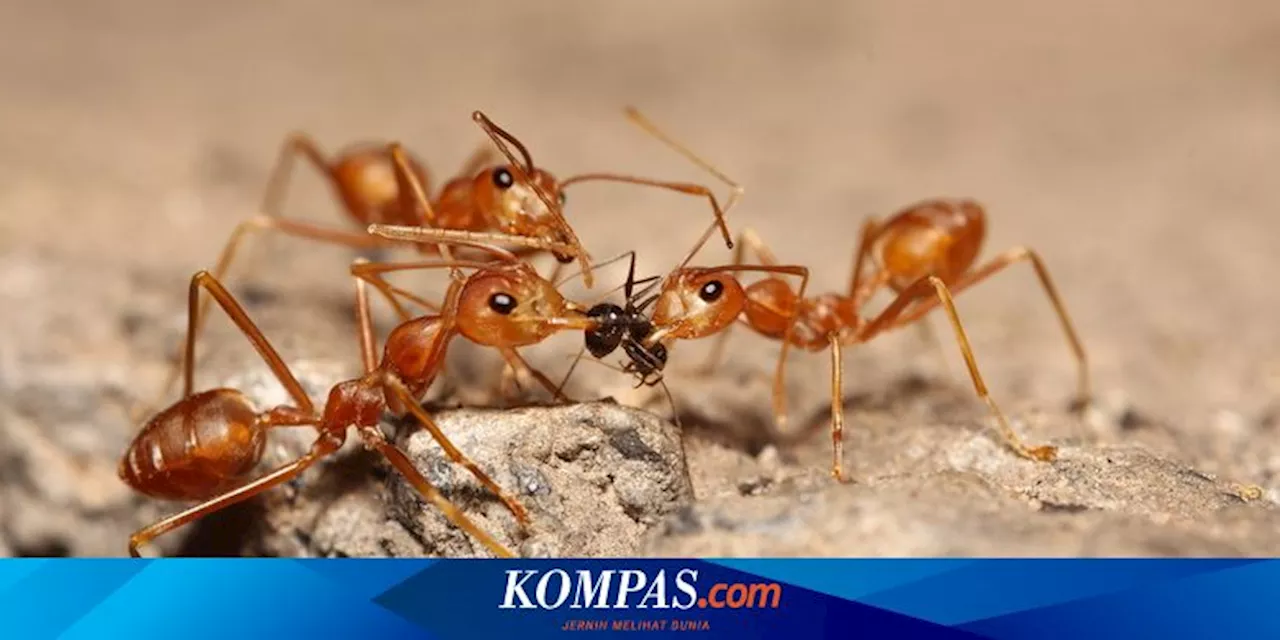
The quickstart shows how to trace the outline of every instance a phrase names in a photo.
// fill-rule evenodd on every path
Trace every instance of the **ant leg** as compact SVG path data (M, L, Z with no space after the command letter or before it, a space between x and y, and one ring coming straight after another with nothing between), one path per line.
M382 274L400 271L425 270L429 269L479 268L490 266L482 262L459 260L450 261L436 259L393 263L358 260L353 262L350 269L353 276L370 284L379 290L395 309L403 322L412 318L411 314L398 302L397 297L405 299L421 307L429 313L441 313L443 307L396 286L392 285L383 278Z
M370 306L366 287L372 283L392 306L400 317L402 323L409 321L412 317L399 302L396 296L404 297L410 301L421 306L429 313L439 312L440 307L397 287L391 285L377 276L361 273L362 267L373 263L363 258L357 258L352 264L351 268L356 287L356 297L357 321L360 337L362 362L365 368L365 373L370 373L377 365L376 344L374 339Z
M592 181L607 181L653 187L706 198L711 206L715 220L715 224L720 230L727 248L733 249L734 244L725 219L728 212L740 195L740 186L731 198L729 205L722 207L715 195L709 188L699 184L663 181L615 173L591 173L573 176L563 181L560 186L563 189L574 183Z
M331 181L335 180L332 168L315 141L305 133L293 132L285 138L270 176L259 211L264 215L271 217L279 216L284 204L284 200L292 174L294 157L300 156L307 160L317 171Z
M1050 300L1058 317L1078 365L1078 406L1085 407L1091 400L1091 386L1086 353L1062 300L1041 258L1031 249L1024 247L1016 247L999 255L983 266L958 279L950 290L957 295L964 290L979 283L1013 264L1024 260L1030 262L1047 296ZM930 300L922 303L905 314L895 325L903 325L923 316L937 306L937 301Z
M193 275L189 288L188 303L189 311L188 331L183 358L184 398L192 394L194 385L195 347L197 336L197 321L195 313L198 309L201 288L205 289L230 318L267 364L301 410L309 414L314 413L314 406L298 381L265 336L235 299L215 277L205 270Z
M388 282L376 273L365 270L365 266L379 263L372 263L364 259L358 259L352 263L351 270L352 275L358 280L372 285L390 305L402 323L411 320L413 316L400 301L400 297L417 305L429 313L436 313L440 312L440 306L403 289L395 286Z
M859 245L854 257L853 270L848 289L848 295L853 301L853 307L859 308L880 289L889 283L889 274L885 271L876 272L869 280L864 280L864 268L881 228L879 219L869 218L865 221L861 231ZM945 357L943 347L932 325L926 321L916 325L919 338L930 349L936 352L944 367L950 373L950 368Z
M522 526L529 525L529 517L526 509L516 498L505 491L473 461L460 451L443 433L422 407L417 403L409 391L400 380L392 376L385 376L384 385L392 391L396 397L441 446L452 461L465 467L483 485L499 498Z
M563 395L563 390L578 365L582 360L586 350L585 346L580 348L573 361L560 382L557 386L555 391L555 395L559 396ZM600 364L606 364L602 362Z
M555 260L555 262L551 272L546 278L547 281L554 283L558 281L564 269L565 264Z
M269 230L297 237L356 248L370 248L388 246L386 241L359 233L330 229L277 217L256 216L238 224L224 248L214 269L210 272L213 278L220 280L224 278L239 245L250 231ZM203 330L203 320L208 308L209 301L205 300L189 312L192 335L197 335ZM158 394L160 400L167 396L184 365L182 360L174 363ZM136 421L141 413L148 412L158 401L146 407L141 407L132 412L131 417Z
M700 168L709 173L730 187L731 191L723 210L725 215L733 208L744 193L744 188L738 183L709 162L696 154L692 150L658 127L634 106L628 106L623 109L627 118L647 133Z
M258 215L237 225L221 252L212 272L215 277L224 279L239 246L247 234L252 231L269 230L326 243L336 244L359 249L371 249L385 247L388 243L371 238L366 234L331 229L308 223L290 220L281 216L285 196L292 173L293 159L297 156L302 156L320 173L332 182L337 182L334 173L317 144L304 133L293 133L286 137L268 182Z
M952 373L950 366L945 356L945 352L944 347L933 326L929 321L929 318L921 318L913 325L916 331L920 340L925 344L927 349L933 351L936 355L948 377L950 377Z
M833 447L833 456L831 474L834 479L841 482L848 481L843 472L843 420L844 416L843 403L842 370L842 347L838 334L832 334L829 338L831 353L831 435Z
M887 329L903 325L905 318L899 317L911 302L926 295L932 290L947 314L977 394L986 404L995 417L1004 440L1015 452L1029 459L1048 462L1056 458L1056 447L1046 445L1030 447L1024 444L1011 427L1003 413L992 398L980 373L968 339L957 313L951 293L945 283L935 276L927 276L918 280L900 294L884 311L850 339L851 343L865 342Z
M532 377L555 397L556 401L566 403L572 402L568 397L564 396L559 387L550 380L540 371L532 366L513 348L499 348L510 369L504 369L504 375L507 370L515 372L523 371Z
M442 512L449 521L479 541L498 557L511 558L514 554L466 516L463 511L441 494L416 468L411 461L404 453L387 441L377 427L362 427L359 432L368 445L380 452L426 500ZM418 406L410 401L409 406Z
M436 227L437 217L422 181L415 172L406 152L400 144L394 142L387 145L387 150L392 160L393 170L397 186L397 197L402 209L420 211L420 225L426 227ZM447 260L453 260L453 254L446 244L437 244L434 248ZM454 279L460 279L459 273L455 268L452 272Z
M735 249L732 264L740 265L745 263L745 250L750 249L754 254L761 265L772 266L778 264L775 256L753 229L747 228L741 232L738 243ZM709 355L704 364L695 371L697 375L705 376L709 375L717 369L721 363L732 325L730 325L716 338Z
M500 376L498 392L500 396L507 405L509 407L512 400L518 395L523 394L524 390L518 378L517 370L509 363L504 363Z
M865 221L861 231L859 245L854 258L853 268L848 291L848 295L855 300L857 307L873 294L875 290L887 282L882 278L876 278L869 290L863 290L864 265L869 256L880 229L880 222L874 218L869 218Z
M786 405L785 374L785 364L792 342L795 324L799 316L799 304L781 338L782 343L776 368L773 394L773 408L775 425L780 433L784 430L788 419ZM800 277L801 282L796 294L797 299L804 300L809 280L809 271L807 267L795 265L744 265L738 264L715 267L708 270L715 272L756 272L784 274Z
M290 462L259 478L176 514L163 519L134 533L130 538L128 549L131 557L140 557L139 548L163 534L217 511L250 498L296 477L319 460L337 450L341 444L330 437L322 436L306 454L296 460Z
M541 251L571 254L577 250L571 245L541 238L495 232L486 232L451 229L443 229L414 226L372 224L367 227L368 233L379 237L422 244L441 244L456 245L474 248L486 252L500 260L511 262L517 260L517 255L505 247L510 246L534 249ZM459 262L476 263L481 267L494 265L479 263L474 260L459 260Z
M365 375L373 372L377 367L376 344L373 330L370 307L367 290L368 282L360 277L353 277L356 289L356 311L360 342L361 359ZM357 260L356 264L364 264L363 260Z

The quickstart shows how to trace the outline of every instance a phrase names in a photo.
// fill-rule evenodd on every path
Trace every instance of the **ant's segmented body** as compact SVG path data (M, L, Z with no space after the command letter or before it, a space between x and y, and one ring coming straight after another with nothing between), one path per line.
M885 221L869 220L864 226L848 292L805 297L809 269L794 265L780 265L754 232L747 230L739 238L733 264L709 268L685 266L694 253L662 280L649 318L650 330L640 341L640 353L652 353L661 345L720 334L703 372L711 372L720 360L729 328L740 321L762 335L782 342L773 389L774 420L780 429L786 422L784 374L786 354L791 346L810 351L830 350L832 364L831 417L833 448L832 476L843 480L843 397L841 388L842 348L867 342L890 330L913 323L940 306L944 307L976 390L995 417L1006 442L1018 454L1034 460L1050 461L1056 458L1056 447L1024 445L987 391L954 304L953 296L1019 261L1030 261L1057 313L1079 365L1079 400L1088 402L1089 384L1085 352L1047 271L1037 254L1026 247L1010 250L984 265L974 267L986 231L985 211L975 201L963 199L937 199L907 207ZM729 178L655 127L634 109L627 110L631 119L669 146L731 186L739 187ZM887 287L897 296L875 316L865 319L860 311L875 293ZM633 361L632 372L647 379L666 362L646 358ZM734 274L745 270L777 273L746 286ZM749 247L761 264L744 265L744 253ZM800 276L799 289L778 275ZM864 264L874 262L877 270L866 276Z
M166 532L294 478L316 462L338 450L354 427L367 445L383 454L424 496L458 526L475 537L496 554L510 556L510 552L472 522L425 480L403 453L387 442L378 426L385 411L412 415L440 444L449 458L468 469L485 487L499 497L522 525L528 524L527 510L448 440L417 401L439 373L449 344L457 336L500 350L513 366L527 366L514 349L541 341L561 330L590 330L599 325L576 304L564 299L549 282L507 250L474 242L449 241L489 253L496 262L443 261L401 264L356 263L352 268L356 281L364 376L334 385L319 412L273 347L223 285L208 272L199 272L191 280L183 398L149 420L121 459L120 478L144 495L174 500L204 500L200 504L143 529L131 537L129 551L136 556L141 545ZM242 392L226 388L194 393L195 315L202 289L208 291L254 346L289 393L294 403L257 413ZM455 273L440 314L411 319L391 330L379 361L376 357L366 284L386 272L427 268L451 268ZM308 454L253 481L247 477L262 457L267 431L275 427L311 426L318 435ZM459 268L477 270L463 279ZM557 390L540 377L548 389Z

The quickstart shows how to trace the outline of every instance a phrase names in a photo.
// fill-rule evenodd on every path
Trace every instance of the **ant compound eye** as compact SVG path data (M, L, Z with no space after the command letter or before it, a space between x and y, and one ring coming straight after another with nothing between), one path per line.
M559 203L562 208L566 205L567 201L567 194L563 191L559 191Z
M703 285L699 291L699 297L704 301L709 303L714 302L720 298L723 293L724 289L723 283L717 280L712 280Z
M502 315L509 315L514 311L517 305L515 298L508 294L504 293L494 293L489 299L489 307L494 311Z
M506 190L514 184L514 179L510 171L503 167L501 167L494 170L493 175L494 184L500 189Z

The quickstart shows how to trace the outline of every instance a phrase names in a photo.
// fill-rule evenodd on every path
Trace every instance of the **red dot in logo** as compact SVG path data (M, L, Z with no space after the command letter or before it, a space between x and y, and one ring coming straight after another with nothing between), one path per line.
M707 602L705 598L699 598L698 602L697 603L699 608L704 608L707 606Z

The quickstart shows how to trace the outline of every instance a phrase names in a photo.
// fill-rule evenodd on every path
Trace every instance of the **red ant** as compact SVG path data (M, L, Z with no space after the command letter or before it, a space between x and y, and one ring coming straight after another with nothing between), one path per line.
M626 352L632 358L626 369L652 385L651 375L660 380L669 347L676 341L720 335L702 372L712 371L719 363L731 324L739 320L763 336L782 340L773 389L773 414L779 430L786 424L784 369L788 349L792 346L814 352L830 348L832 370L831 389L832 476L843 481L843 398L841 388L842 348L867 342L883 333L913 323L940 305L946 312L976 391L995 417L1004 440L1016 453L1039 462L1056 459L1056 447L1024 445L987 391L953 301L953 296L1015 263L1029 260L1057 313L1079 365L1079 400L1088 403L1090 386L1085 352L1043 262L1033 250L1022 247L1009 250L982 266L973 267L985 234L985 211L975 201L962 199L924 201L903 209L885 221L868 220L863 228L848 292L805 297L808 268L781 264L750 229L741 234L732 266L686 267L694 252L663 279L658 294L640 306L654 305L647 334L630 336L639 344ZM737 190L742 187L649 122L634 108L627 109L628 117L662 142ZM878 290L889 287L897 297L875 317L865 318L858 312ZM733 274L744 270L800 276L799 290L775 275L745 287ZM749 246L762 265L745 266L743 253ZM863 274L866 260L876 261L878 269L869 275Z
M435 489L401 451L387 441L378 426L384 411L412 415L427 429L453 461L466 467L484 486L500 498L522 526L529 524L528 511L449 441L417 401L437 376L451 340L459 336L500 350L516 367L524 364L514 348L540 342L560 330L591 330L599 324L509 250L470 240L451 239L442 235L433 241L481 250L496 260L490 262L454 260L401 264L378 264L359 261L351 267L357 285L357 311L365 376L334 385L321 412L315 407L283 360L234 298L212 274L203 270L192 277L188 298L189 318L185 354L183 398L151 418L128 448L119 465L119 476L138 492L157 498L203 502L136 532L129 541L129 553L136 557L140 546L169 531L290 480L341 447L349 427L354 427L369 448L378 450L429 501L451 521L501 557L513 555ZM257 413L241 391L223 388L193 393L195 335L201 288L208 291L257 350L292 397L293 403ZM380 361L376 360L366 283L391 270L450 268L454 274L439 314L410 319L391 330ZM262 457L268 429L310 425L319 435L307 454L258 478L247 478ZM534 241L512 236L502 241L530 246ZM476 269L464 279L461 268Z
M213 274L222 278L246 232L263 229L361 249L387 247L389 242L363 233L325 228L279 216L296 155L303 157L328 180L351 218L362 225L377 224L415 226L473 232L471 239L494 241L498 237L482 235L489 233L540 239L540 243L520 246L537 251L550 251L562 265L578 260L582 264L584 284L590 289L594 283L589 256L564 217L565 189L572 184L590 181L611 181L655 187L708 198L717 213L721 207L705 186L608 173L587 173L559 181L544 169L535 167L529 150L514 136L494 123L479 110L471 115L505 158L508 164L485 167L492 152L487 148L477 151L464 165L458 176L446 183L434 201L427 197L430 182L423 164L398 143L351 145L329 159L309 136L298 132L287 137L265 192L260 215L238 225L220 255ZM552 243L569 246L571 251L553 251ZM518 161L507 143L518 150L523 162ZM422 252L434 252L434 245L421 245ZM726 229L725 243L732 243Z

